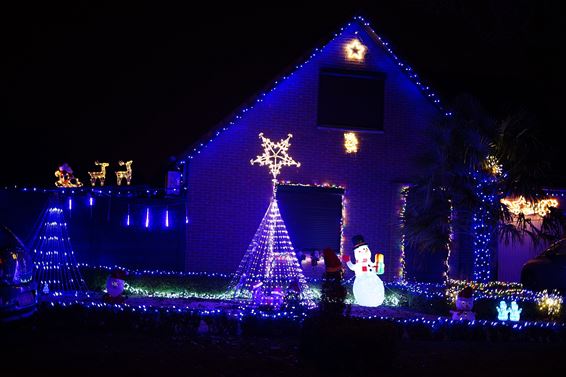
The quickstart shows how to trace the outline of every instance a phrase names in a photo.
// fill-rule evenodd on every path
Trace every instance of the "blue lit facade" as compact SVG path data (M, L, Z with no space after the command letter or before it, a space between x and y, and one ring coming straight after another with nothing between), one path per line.
M118 265L141 269L182 271L184 268L186 231L185 222L186 213L185 200L177 196L166 196L162 189L152 189L141 186L134 186L119 188L108 185L102 188L85 187L78 189L54 189L9 187L0 189L0 223L10 227L31 250L38 237L43 236L41 224L44 212L55 198L67 225L65 230L73 247L74 257L78 263L86 263L90 265ZM54 247L48 245L47 249L59 250L60 246ZM40 262L36 255L36 262Z
M240 109L237 115L220 124L211 139L203 139L182 159L183 189L187 197L187 236L186 271L234 272L254 234L272 195L271 182L265 171L250 165L249 161L262 151L257 139L260 132L273 139L281 139L292 133L290 155L302 164L300 168L290 167L281 172L280 180L305 185L331 185L344 187L344 206L342 247L345 254L352 254L351 236L362 234L373 252L385 254L385 280L393 280L399 274L401 251L401 236L399 226L399 213L402 201L401 190L418 172L413 160L427 148L423 135L437 117L447 115L437 97L408 66L399 60L362 18L356 18L335 35L324 47L317 49L291 73L276 81L271 89ZM372 72L384 75L383 132L354 131L359 141L359 150L355 153L346 153L344 146L344 129L324 129L317 124L317 107L320 71L327 69ZM364 61L349 61L344 54L344 46L355 37L368 47Z

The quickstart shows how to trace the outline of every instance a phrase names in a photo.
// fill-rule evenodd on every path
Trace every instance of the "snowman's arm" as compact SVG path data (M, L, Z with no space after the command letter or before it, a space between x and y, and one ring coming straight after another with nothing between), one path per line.
M354 264L350 261L349 261L346 263L349 269L353 271L355 271L355 264Z

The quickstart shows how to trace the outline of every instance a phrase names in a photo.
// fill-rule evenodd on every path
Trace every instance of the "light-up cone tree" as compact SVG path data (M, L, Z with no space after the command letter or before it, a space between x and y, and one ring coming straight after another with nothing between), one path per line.
M273 196L269 206L249 246L229 287L229 293L235 299L243 303L254 306L268 306L274 308L287 307L294 304L305 307L314 307L313 299L278 207L276 196L276 190L277 176L283 166L300 166L299 162L294 161L287 153L291 136L274 143L260 132L259 136L262 140L263 154L250 161L252 165L257 164L268 167L273 177Z
M50 200L39 225L32 247L34 259L36 281L39 285L39 290L45 294L60 295L88 295L87 287L78 267L72 247L64 211L59 198Z

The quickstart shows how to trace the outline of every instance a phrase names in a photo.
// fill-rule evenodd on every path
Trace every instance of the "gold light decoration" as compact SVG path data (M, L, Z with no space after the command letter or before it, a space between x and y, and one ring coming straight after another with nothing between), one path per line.
M287 139L282 139L278 142L273 142L268 138L264 137L262 132L258 135L262 140L262 146L264 150L263 154L258 156L254 159L250 160L250 162L253 166L256 162L261 166L267 166L273 176L273 180L275 183L277 175L279 175L280 171L283 166L295 166L299 167L301 166L300 162L297 162L287 154L290 144L289 140L292 138L292 134L288 134Z
M489 155L484 162L484 169L494 175L501 175L503 171L502 166L499 162L499 161L495 156L491 155Z
M539 310L547 315L551 318L559 318L563 301L562 297L555 295L551 296L546 292L544 292L543 296L539 299L537 305Z
M55 183L56 188L57 187L70 188L75 187L79 187L83 186L79 179L73 176L73 171L67 163L62 164L64 165L59 166L58 170L54 174L58 179Z
M117 183L118 186L120 186L122 182L123 179L126 179L127 185L130 185L132 176L132 171L131 166L133 162L132 160L127 161L125 162L120 160L118 163L121 166L126 166L126 170L124 171L116 171Z
M100 163L99 161L95 161L95 165L96 165L100 166L101 170L97 172L88 172L92 186L95 186L97 178L99 181L101 186L104 186L106 175L106 167L108 167L109 163L104 162Z
M557 199L542 199L535 202L531 202L526 200L522 195L518 199L502 199L500 200L502 204L506 205L510 212L515 215L519 215L521 214L526 216L531 215L537 215L541 217L545 216L550 212L550 208L558 207L559 203Z
M355 133L353 132L348 132L344 133L344 146L346 150L346 153L356 153L358 152L358 148L359 142L357 137Z
M367 47L362 44L359 39L355 38L345 45L345 49L348 60L351 60L360 62L364 60L367 51Z

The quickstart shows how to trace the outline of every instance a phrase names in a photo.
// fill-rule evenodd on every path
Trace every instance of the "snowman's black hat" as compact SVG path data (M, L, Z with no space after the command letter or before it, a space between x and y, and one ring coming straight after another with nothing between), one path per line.
M361 246L368 245L364 240L363 236L361 235L356 235L352 237L352 241L354 249Z

